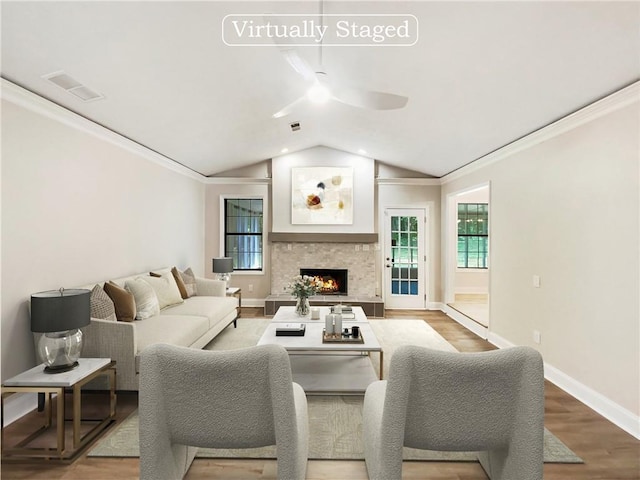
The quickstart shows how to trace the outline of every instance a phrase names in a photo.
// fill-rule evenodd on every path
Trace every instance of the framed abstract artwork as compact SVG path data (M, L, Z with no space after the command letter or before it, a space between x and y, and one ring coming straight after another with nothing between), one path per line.
M353 224L353 167L293 167L291 171L292 189L292 224L343 225Z

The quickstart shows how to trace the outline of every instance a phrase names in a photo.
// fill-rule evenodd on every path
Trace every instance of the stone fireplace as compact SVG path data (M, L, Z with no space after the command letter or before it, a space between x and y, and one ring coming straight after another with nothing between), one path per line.
M271 253L271 293L265 301L265 316L273 316L280 306L295 306L295 299L290 293L289 285L293 278L303 272L314 273L332 271L328 274L333 278L337 272L344 272L344 288L347 292L322 292L311 298L311 305L331 305L339 302L356 306L361 306L368 317L384 317L384 303L376 293L376 252L375 244L355 243L301 242L272 241L270 245Z
M347 243L297 242L293 243L279 242L271 242L271 295L279 295L289 293L288 286L293 277L300 274L301 269L317 269L348 270L346 281L348 292L341 295L373 297L376 295L376 282L375 261L376 251L374 245Z

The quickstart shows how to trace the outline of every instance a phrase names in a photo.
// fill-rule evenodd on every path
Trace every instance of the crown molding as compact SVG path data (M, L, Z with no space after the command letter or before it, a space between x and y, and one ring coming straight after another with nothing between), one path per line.
M203 182L206 177L146 147L61 106L1 77L0 92L0 98L28 110L46 117L110 143L163 167L190 178Z
M221 184L228 185L270 185L272 182L271 178L266 177L264 178L240 177L205 177L204 182L206 184L213 184L217 185Z
M376 178L376 183L379 185L393 185L416 186L441 186L441 178Z
M603 116L632 104L640 101L640 80L548 125L497 150L486 155L455 171L444 176L440 179L442 185L458 179L478 170L509 157L520 151L527 149Z

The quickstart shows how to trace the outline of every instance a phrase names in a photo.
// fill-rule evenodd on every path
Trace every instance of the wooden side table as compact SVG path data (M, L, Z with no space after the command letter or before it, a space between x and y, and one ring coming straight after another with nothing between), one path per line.
M115 391L116 371L115 362L108 358L80 358L78 367L68 372L53 374L44 373L42 364L7 380L2 384L0 405L1 421L1 448L3 460L9 458L40 458L64 460L72 459L91 441L115 420L116 412L116 396ZM15 393L45 393L44 425L30 436L13 446L7 446L4 440L4 399ZM84 385L102 375L108 375L110 383L109 415L103 419L91 420L99 422L82 436L81 427L83 421L81 413L81 390ZM57 437L56 448L36 447L28 447L33 440L50 429L52 425L52 395L57 394L55 420ZM67 448L65 442L65 391L68 387L72 389L72 410L73 448Z
M237 325L236 320L241 317L241 298L242 300L241 288L227 288L226 292L226 296L232 297L236 297L238 299L237 314L236 318L234 321L234 327L238 326Z

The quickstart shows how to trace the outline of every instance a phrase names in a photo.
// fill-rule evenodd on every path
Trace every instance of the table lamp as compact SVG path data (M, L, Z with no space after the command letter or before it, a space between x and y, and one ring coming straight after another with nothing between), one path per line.
M45 364L45 373L58 373L65 372L77 367L82 348L82 333L79 329L90 324L90 290L82 289L62 289L36 293L31 296L31 332L43 332L38 344L38 351Z
M230 257L222 257L220 258L213 258L213 273L218 274L218 279L224 281L225 281L227 288L228 286L231 272L233 272L233 259Z

